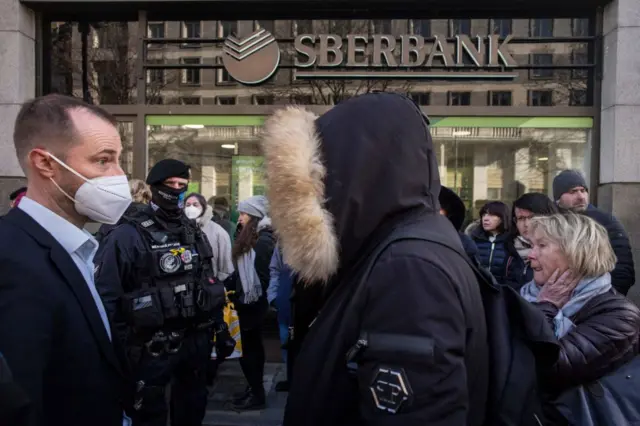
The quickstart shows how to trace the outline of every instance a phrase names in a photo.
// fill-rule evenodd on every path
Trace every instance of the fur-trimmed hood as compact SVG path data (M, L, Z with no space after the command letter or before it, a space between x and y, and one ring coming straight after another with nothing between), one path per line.
M405 96L387 93L377 93L355 97L336 106L320 117L299 107L290 107L277 111L265 124L261 142L265 157L271 217L281 245L285 262L306 282L326 282L340 270L348 270L379 234L388 231L391 224L409 213L437 211L440 186L438 171L427 120L416 105Z

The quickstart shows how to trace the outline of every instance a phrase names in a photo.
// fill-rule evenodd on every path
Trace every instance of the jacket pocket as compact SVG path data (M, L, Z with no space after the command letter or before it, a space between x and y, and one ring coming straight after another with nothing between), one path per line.
M393 360L400 357L406 361L413 361L421 363L434 361L435 355L435 344L434 339L423 336L407 335L391 333L376 333L362 332L357 342L347 353L347 364L351 363L370 360Z

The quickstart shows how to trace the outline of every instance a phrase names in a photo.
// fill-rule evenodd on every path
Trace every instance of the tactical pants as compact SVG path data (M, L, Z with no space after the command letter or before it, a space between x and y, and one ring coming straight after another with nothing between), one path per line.
M178 353L171 355L165 353L157 357L153 357L145 351L135 372L136 380L145 382L145 387L141 393L142 399L140 409L135 412L132 417L134 426L167 426L167 420L168 408L166 391L171 383L170 414L172 426L201 426L205 415L207 400L206 376L208 363L213 345L210 331L199 331L192 334L187 334Z

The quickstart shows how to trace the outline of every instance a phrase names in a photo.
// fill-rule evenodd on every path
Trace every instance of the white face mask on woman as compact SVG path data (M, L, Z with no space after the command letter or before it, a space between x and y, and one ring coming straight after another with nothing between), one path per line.
M185 207L185 215L190 219L196 219L201 216L201 215L203 211L202 209L193 205L192 205Z
M131 203L132 200L126 175L108 176L88 179L83 176L52 154L48 153L49 156L69 171L85 181L76 192L75 197L71 196L66 192L51 178L51 180L58 189L68 198L75 203L75 208L78 213L94 221L107 224L116 224Z

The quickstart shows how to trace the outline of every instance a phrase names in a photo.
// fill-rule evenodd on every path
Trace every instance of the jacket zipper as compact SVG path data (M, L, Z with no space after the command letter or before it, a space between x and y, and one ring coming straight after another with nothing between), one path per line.
M495 241L491 243L491 249L489 261L489 269L492 265L492 261L495 247Z

